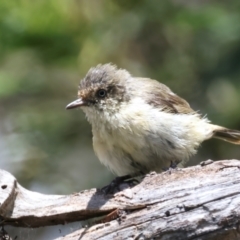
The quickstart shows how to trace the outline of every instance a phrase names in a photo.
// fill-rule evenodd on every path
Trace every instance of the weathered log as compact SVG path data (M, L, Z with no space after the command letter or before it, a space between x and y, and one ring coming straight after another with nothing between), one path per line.
M106 195L95 189L88 190L66 196L56 195L46 195L29 191L20 186L12 175L2 170L0 172L0 222L4 225L27 227L36 227L60 224L87 219L108 214L108 216L103 219L104 223L96 223L89 227L83 228L60 239L165 239L195 239L210 240L214 239L229 240L240 239L240 160L223 160L206 165L204 164L187 168L169 171L159 174L154 173L147 175L141 183L132 188L128 188L113 195Z

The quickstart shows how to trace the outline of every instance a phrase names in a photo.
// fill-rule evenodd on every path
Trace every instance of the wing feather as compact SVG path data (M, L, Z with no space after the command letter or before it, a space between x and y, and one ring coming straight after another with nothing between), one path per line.
M136 78L139 83L139 89L135 89L137 90L139 95L144 92L144 99L145 97L147 103L162 110L170 113L181 114L187 114L196 113L190 106L188 102L171 91L172 90L165 85L155 80L150 79L146 78ZM145 84L148 83L150 84Z

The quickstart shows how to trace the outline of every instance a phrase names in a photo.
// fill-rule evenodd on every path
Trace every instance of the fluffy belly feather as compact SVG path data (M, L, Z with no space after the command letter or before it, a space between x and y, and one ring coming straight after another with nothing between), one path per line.
M118 175L135 174L139 172L146 173L150 171L161 171L168 168L173 164L177 164L180 162L185 162L195 153L198 146L212 134L210 125L206 119L202 119L197 115L186 115L188 114L176 115L159 111L146 111L146 110L134 112L132 108L132 111L123 113L124 119L121 119L121 114L111 119L111 125L99 121L98 126L93 126L93 144L96 154L102 163L108 167L112 171Z

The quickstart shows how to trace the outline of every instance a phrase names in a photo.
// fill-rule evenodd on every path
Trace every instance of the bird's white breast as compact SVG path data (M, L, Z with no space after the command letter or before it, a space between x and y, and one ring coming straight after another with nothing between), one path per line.
M93 144L95 152L102 163L110 168L114 172L120 175L130 174L136 172L136 166L142 167L147 171L159 169L159 171L170 166L172 160L178 162L187 160L189 156L195 153L196 149L202 141L210 137L211 131L207 120L201 118L196 114L175 114L165 112L146 103L140 98L135 98L129 102L121 105L118 110L112 109L101 112L92 112L95 110L86 111L87 116L92 125L93 135ZM134 168L133 160L136 163Z

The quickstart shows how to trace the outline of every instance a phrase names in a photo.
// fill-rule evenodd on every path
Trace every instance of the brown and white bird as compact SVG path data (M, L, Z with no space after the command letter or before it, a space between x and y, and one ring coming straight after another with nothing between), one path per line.
M218 138L236 144L240 144L240 131L228 129L220 126L211 124L208 119L203 117L192 109L186 101L175 94L165 85L157 81L147 78L134 77L127 71L123 69L119 69L115 66L111 64L98 65L90 69L84 79L80 81L77 100L67 105L67 109L77 108L80 107L85 113L92 126L93 140L93 146L96 154L101 162L105 165L113 172L119 176L126 175L132 176L153 171L158 172L180 163L185 163L192 155L196 153L197 149L202 142L211 138Z

